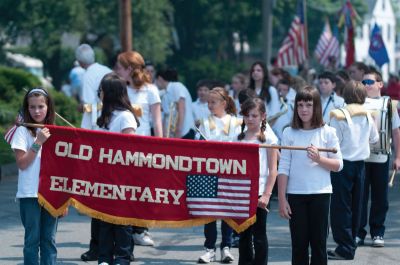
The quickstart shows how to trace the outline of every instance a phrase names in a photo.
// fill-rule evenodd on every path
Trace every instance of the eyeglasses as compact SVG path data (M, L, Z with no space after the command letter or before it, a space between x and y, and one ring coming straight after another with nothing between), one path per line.
M372 85L377 81L370 79L364 79L366 80L362 80L362 84L365 85Z

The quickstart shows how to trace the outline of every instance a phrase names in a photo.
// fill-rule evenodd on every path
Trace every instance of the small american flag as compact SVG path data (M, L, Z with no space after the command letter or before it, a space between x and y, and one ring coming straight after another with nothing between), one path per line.
M326 21L325 24L324 29L317 44L315 51L315 54L321 65L326 66L327 66L329 62L329 58L333 56L336 60L338 67L339 59L339 44L337 35L337 33L338 35L336 26L334 30L336 32L333 35L328 21Z
M16 129L18 128L16 124L22 122L23 122L23 117L20 111L19 111L15 121L16 125L15 123L12 127L7 130L4 136L5 141L9 144L11 144L11 142L15 133Z
M203 175L189 175L186 180L187 194L187 206L191 215L199 217L206 217L237 218L248 218L249 214L250 196L251 180L247 179L238 179L226 177L222 177Z

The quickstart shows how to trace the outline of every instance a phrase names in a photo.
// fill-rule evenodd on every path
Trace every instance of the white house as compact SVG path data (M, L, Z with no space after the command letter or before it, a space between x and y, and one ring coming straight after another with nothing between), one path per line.
M383 65L382 69L383 79L387 82L389 74L396 71L396 23L396 17L390 0L366 0L366 4L368 5L368 13L362 18L362 23L358 25L355 39L356 61L361 61L369 65L374 65L374 60L369 56L368 51L370 43L370 35L376 22L381 29L382 35L390 60L389 64Z

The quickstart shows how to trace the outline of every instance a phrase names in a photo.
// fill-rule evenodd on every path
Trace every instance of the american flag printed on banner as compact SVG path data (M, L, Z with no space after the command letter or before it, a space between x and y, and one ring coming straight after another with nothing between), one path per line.
M302 63L306 60L308 53L308 45L305 32L304 17L303 2L302 0L298 0L297 5L297 11L288 33L281 46L278 52L277 65L280 67L284 67L289 66L298 65Z
M315 51L315 54L320 64L324 66L327 66L329 62L329 58L333 56L336 60L337 64L339 63L339 54L340 50L339 43L337 35L337 28L335 27L334 31L335 31L333 35L328 21L326 21L325 24L324 29L317 44Z
M189 175L186 179L187 194L186 199L189 212L192 216L201 217L205 217L236 218L249 218L250 194L251 180L247 179L241 179L226 177L221 177L206 175Z
M20 111L19 111L15 121L15 123L12 127L8 129L4 135L4 137L5 141L9 144L11 144L11 142L15 133L15 132L18 127L17 128L17 123L23 122L23 117Z

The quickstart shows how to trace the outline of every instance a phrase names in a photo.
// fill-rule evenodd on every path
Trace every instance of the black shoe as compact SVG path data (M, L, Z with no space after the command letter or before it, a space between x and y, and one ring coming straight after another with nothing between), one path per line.
M338 254L335 250L327 250L327 255L329 260L352 260L352 258L347 258Z
M81 255L81 260L84 261L97 261L98 259L98 252L93 250L89 249L90 250L86 252Z

